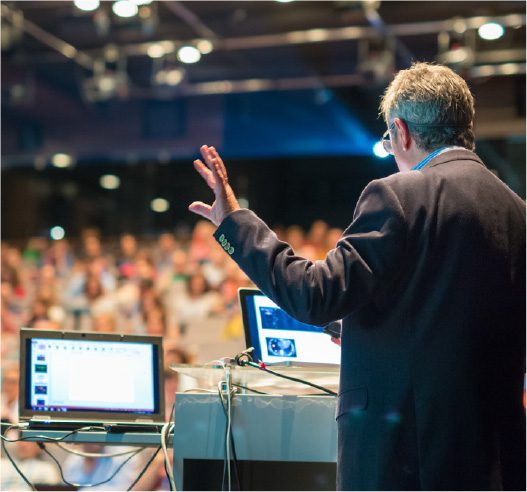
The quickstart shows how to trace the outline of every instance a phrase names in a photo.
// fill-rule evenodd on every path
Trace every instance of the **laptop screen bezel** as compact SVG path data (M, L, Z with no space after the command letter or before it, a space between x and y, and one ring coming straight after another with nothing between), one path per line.
M165 415L164 367L162 337L158 336L134 335L92 332L69 332L22 328L20 334L19 418L21 422L34 418L46 418L67 421L102 422L113 422L136 423L141 422L164 423ZM157 355L155 359L154 376L156 380L154 384L154 405L157 409L156 413L143 414L131 412L91 411L36 411L27 406L26 389L29 374L27 364L28 360L27 347L28 340L33 339L70 340L77 340L107 342L142 343L150 344L156 347Z

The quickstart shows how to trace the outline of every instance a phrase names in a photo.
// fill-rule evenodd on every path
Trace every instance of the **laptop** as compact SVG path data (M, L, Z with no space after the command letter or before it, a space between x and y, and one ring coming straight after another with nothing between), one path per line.
M323 327L306 324L298 321L289 315L259 290L241 288L238 292L247 347L255 347L252 355L255 360L260 360L269 365L300 366L340 366L340 347L333 343L329 335L323 332Z
M20 336L20 369L19 422L28 422L30 428L73 429L88 426L104 426L111 432L127 432L135 430L145 432L155 432L160 429L165 420L164 383L162 337L80 332L64 332L22 328Z

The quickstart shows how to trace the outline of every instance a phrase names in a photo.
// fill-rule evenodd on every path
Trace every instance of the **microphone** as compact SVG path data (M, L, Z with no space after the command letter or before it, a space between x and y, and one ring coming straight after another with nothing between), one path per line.
M234 359L237 365L241 366L245 366L249 364L249 363L254 361L253 360L251 353L254 351L254 347L250 347L237 354Z

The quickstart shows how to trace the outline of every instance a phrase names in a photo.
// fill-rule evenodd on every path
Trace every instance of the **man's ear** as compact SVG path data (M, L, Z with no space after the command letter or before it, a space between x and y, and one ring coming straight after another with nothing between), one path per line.
M400 143L404 151L408 151L411 145L412 138L408 127L405 121L399 118L395 118L394 123L397 129L397 134L400 140Z

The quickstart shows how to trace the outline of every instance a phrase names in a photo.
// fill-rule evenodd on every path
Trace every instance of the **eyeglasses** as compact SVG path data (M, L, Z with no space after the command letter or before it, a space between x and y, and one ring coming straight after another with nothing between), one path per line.
M384 149L388 154L393 155L393 149L391 140L390 135L390 130L392 130L395 128L395 124L393 121L389 126L388 128L383 135L381 141L382 144Z

